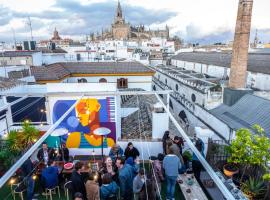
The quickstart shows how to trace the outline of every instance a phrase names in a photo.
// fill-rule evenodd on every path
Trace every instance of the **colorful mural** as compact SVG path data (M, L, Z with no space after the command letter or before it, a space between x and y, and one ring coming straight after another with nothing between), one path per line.
M66 143L67 148L100 148L102 144L102 137L94 134L94 131L98 128L104 127L109 129L110 133L104 137L103 142L103 148L110 147L115 143L116 137L115 109L115 97L100 97L98 98L93 98L81 99L80 101L67 117L61 122L57 128L64 128L68 130L68 134L61 136L61 141ZM76 100L59 100L54 104L53 111L53 121L54 123L74 104Z

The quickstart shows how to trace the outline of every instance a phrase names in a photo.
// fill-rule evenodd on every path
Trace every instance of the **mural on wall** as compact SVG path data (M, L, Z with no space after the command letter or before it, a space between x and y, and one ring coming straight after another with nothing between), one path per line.
M115 143L116 137L115 107L115 97L99 97L97 98L91 98L81 99L74 109L70 112L68 116L61 122L57 128L64 128L68 130L68 134L61 136L61 141L66 143L67 148L100 148L102 144L102 137L93 133L98 128L106 128L110 130L110 133L104 137L103 142L104 148L110 147ZM57 100L53 107L53 124L77 101L75 100Z

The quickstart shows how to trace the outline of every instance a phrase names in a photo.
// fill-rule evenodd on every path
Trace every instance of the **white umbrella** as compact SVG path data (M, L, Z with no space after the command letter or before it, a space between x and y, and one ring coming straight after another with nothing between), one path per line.
M101 127L96 129L92 132L96 135L98 135L102 137L102 162L103 160L103 136L105 136L111 133L111 130L105 127Z
M92 132L96 135L103 136L107 135L111 133L111 130L105 127L101 127L96 129Z
M51 134L51 136L53 136L57 137L62 136L68 134L68 130L65 128L57 128L59 129L55 129Z

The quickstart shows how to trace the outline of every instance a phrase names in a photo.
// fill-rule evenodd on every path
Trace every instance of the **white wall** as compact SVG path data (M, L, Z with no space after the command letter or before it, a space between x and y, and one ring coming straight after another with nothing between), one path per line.
M149 142L145 141L139 142L141 141L136 141L132 140L133 145L137 148L140 153L140 159L149 160L149 157L152 156L157 156L159 152L160 153L164 153L163 152L162 142L155 142L151 141ZM94 155L101 155L101 148L95 149L78 149L72 148L73 149L69 149L70 155L70 156L81 155L93 155L93 150L94 150ZM129 141L117 141L117 145L118 143L122 148L124 151ZM108 156L109 154L110 148L104 148L104 156Z
M41 52L37 52L32 54L33 64L35 66L41 66L42 64L42 53Z
M179 83L179 82L164 74L157 71L155 75L154 76L162 82L165 83L165 80L167 80L167 85L172 88L172 89L176 91L176 83L178 86L178 93L185 96L185 98L191 102L193 102L192 101L191 97L193 93L196 97L196 103L200 105L205 105L205 103L207 99L207 94L204 94L200 92L190 88L190 87L183 85L185 84Z
M51 53L49 54L42 54L42 63L47 65L59 62L65 62L66 58L65 60L65 54Z
M230 68L219 66L200 64L202 63L195 63L183 61L172 59L172 65L174 65L178 67L184 68L188 70L193 70L200 73L205 73L211 76L213 76L219 78L225 78L227 75L229 78L230 72ZM256 88L260 90L263 90L270 91L270 74L265 74L247 71L247 87L251 87Z
M117 86L117 79L122 78L127 78L128 80L128 88L139 88L143 89L147 91L151 91L152 80L152 76L96 76L92 77L70 77L66 79L66 82L71 83L77 83L78 81L78 79L84 78L86 79L88 83L99 83L99 81L101 78L105 78L107 81L107 83L111 83Z

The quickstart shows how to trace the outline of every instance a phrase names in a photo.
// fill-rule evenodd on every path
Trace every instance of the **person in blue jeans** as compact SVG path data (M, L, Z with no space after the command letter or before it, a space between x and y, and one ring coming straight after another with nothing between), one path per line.
M35 182L32 176L33 174L34 167L34 163L35 161L31 158L29 157L23 164L21 167L23 177L26 182L27 190L27 200L32 200L34 194L34 190Z
M168 150L168 154L165 157L163 161L163 166L165 173L167 186L166 199L170 200L174 200L175 199L174 197L176 181L180 170L182 168L180 160L174 153L173 155L173 151L170 147Z

